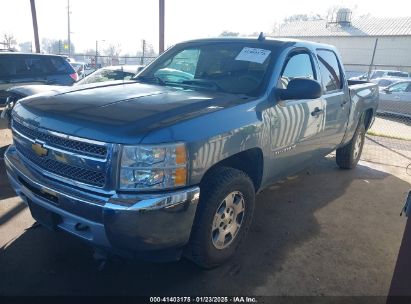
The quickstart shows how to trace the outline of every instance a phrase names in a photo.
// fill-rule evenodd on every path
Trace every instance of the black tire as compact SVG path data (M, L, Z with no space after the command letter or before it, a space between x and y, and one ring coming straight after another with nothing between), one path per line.
M349 143L342 147L336 150L336 162L338 166L342 169L353 169L357 164L361 156L362 151L364 143L366 130L363 120L361 120L352 138ZM361 140L359 148L357 145L359 140Z
M236 250L245 237L251 223L254 209L255 197L255 190L252 180L243 172L236 169L225 167L221 167L215 169L206 176L200 186L200 199L189 242L186 252L186 257L201 267L207 269L213 268L223 263L233 256ZM237 195L236 199L240 198L244 211L241 217L241 224L232 240L225 245L219 244L227 247L218 249L215 244L215 231L212 231L216 220L217 213L221 208L222 204L226 204L225 201L228 195ZM234 215L236 223L239 216ZM222 227L226 229L227 225ZM223 210L222 216L225 214ZM220 228L216 230L220 231ZM226 237L224 243L226 243Z

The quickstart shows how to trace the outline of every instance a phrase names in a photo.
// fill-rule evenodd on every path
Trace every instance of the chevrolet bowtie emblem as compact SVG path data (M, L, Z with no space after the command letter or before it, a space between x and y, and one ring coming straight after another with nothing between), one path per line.
M48 152L49 151L45 148L44 148L42 144L35 142L37 143L33 143L31 147L34 152L40 157L47 156Z

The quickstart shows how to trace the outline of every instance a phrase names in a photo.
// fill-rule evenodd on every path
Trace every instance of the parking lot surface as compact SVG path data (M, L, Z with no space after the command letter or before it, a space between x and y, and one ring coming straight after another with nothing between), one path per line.
M258 195L253 224L247 238L235 257L225 265L211 271L202 271L186 260L174 263L160 264L129 260L109 262L103 270L99 270L92 257L93 251L88 245L62 232L55 233L34 224L29 211L8 185L3 160L0 160L0 295L240 295L387 295L392 277L406 221L404 217L399 216L406 195L410 189L411 177L406 174L404 169L361 162L355 170L345 171L337 169L333 157L328 157L288 180L275 184ZM10 136L1 131L0 148L8 143Z

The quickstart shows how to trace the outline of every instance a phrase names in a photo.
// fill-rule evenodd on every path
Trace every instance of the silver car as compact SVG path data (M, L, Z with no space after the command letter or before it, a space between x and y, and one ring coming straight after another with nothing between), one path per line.
M398 82L407 81L411 81L411 78L406 78L388 77L381 77L383 78L379 78L371 79L370 82L376 83L379 87L381 89L385 88L389 86Z
M409 81L402 81L391 85L380 91L380 100L377 112L382 113L392 114L404 116L411 118L411 80Z

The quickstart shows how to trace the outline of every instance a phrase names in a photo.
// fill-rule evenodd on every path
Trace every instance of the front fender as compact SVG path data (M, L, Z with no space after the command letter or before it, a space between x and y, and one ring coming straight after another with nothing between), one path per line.
M264 131L267 127L263 120L261 113L256 110L256 105L262 100L254 100L254 101L219 110L178 124L168 128L151 133L143 139L142 144L152 144L162 142L173 142L182 141L187 144L189 159L189 174L188 179L189 185L198 185L205 173L215 164L229 157L239 153L253 148L266 146L265 142L269 140L269 132Z

